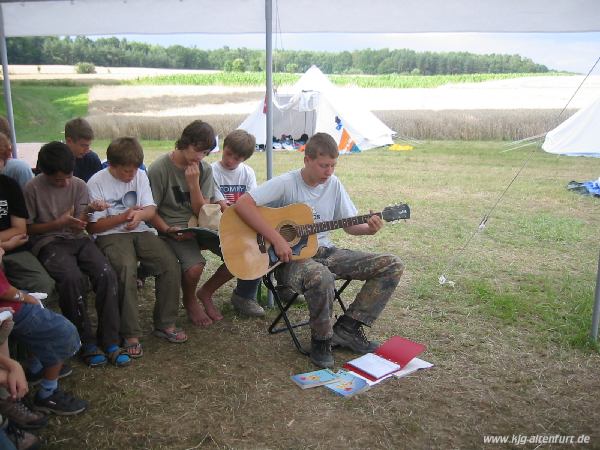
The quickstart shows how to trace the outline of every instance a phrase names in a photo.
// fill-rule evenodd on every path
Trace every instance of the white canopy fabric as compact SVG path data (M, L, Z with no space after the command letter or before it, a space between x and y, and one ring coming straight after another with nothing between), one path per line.
M274 94L273 99L273 136L291 135L296 139L305 133L310 136L317 132L325 132L333 136L340 146L340 151L345 152L350 142L356 145L355 150L364 150L385 145L391 144L394 132L357 101L338 94L338 90L316 66L312 66L298 81L287 94ZM266 141L266 116L262 99L254 110L239 127L256 136L257 143L264 145Z
M600 2L596 0L465 0L456 1L440 0L404 0L400 1L382 0L341 0L335 1L309 0L280 0L274 2L273 21L279 31L293 33L399 33L422 32L583 32L600 30ZM0 1L3 11L6 37L25 36L121 34L216 33L265 33L265 0L8 0Z
M572 156L583 156L600 157L600 98L599 98L586 107L581 109L547 134L542 148L547 152L557 154Z

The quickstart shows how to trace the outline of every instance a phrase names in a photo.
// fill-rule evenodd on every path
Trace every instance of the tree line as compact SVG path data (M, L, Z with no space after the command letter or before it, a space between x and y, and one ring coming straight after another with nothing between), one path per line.
M7 39L8 60L12 64L58 64L73 65L83 62L91 63L100 66L187 69L207 69L231 71L264 71L265 51L243 48L234 49L227 47L211 50L175 45L167 47L119 39L115 37L95 39L79 36L75 37L24 37ZM326 73L353 74L409 74L430 75L484 73L521 73L548 72L549 68L519 55L492 54L482 55L465 52L418 52L408 49L365 49L352 51L332 52L281 50L274 53L274 71L296 73L306 71L313 63Z

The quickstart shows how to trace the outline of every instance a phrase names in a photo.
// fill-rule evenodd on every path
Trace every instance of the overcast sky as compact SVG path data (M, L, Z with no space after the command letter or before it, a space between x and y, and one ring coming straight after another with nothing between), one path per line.
M482 54L492 53L515 54L530 58L537 63L546 65L550 69L587 73L600 56L600 33L438 33L404 34L289 34L274 34L274 49L293 50L309 50L336 51L370 48L408 48L417 51L466 51ZM176 44L207 49L213 49L228 46L232 48L244 47L257 49L264 48L265 42L264 35L190 35L133 35L119 36L131 41L139 41L167 46ZM599 74L600 70L597 66L593 74Z

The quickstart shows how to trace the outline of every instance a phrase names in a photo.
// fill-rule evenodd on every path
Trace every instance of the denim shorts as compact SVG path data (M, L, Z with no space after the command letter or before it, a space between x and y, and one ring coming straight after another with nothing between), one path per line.
M43 367L50 367L66 360L74 355L79 349L81 345L80 338L76 328L70 321L63 316L49 309L36 305L25 303L13 317L14 327L10 336L23 344L39 359Z

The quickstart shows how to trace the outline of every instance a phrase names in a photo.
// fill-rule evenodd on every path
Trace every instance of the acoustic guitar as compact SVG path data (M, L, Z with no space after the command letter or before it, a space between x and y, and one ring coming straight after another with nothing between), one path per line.
M297 260L309 258L315 255L318 249L316 233L342 228L364 223L373 215L377 215L387 222L410 218L410 209L408 205L403 204L386 207L382 212L335 220L314 223L312 210L307 204L297 203L280 208L258 207L261 216L284 237L292 249L292 260ZM236 212L235 205L226 209L221 219L219 233L222 253L226 266L235 277L245 280L250 280L259 278L266 274L279 261L270 243L242 220Z

